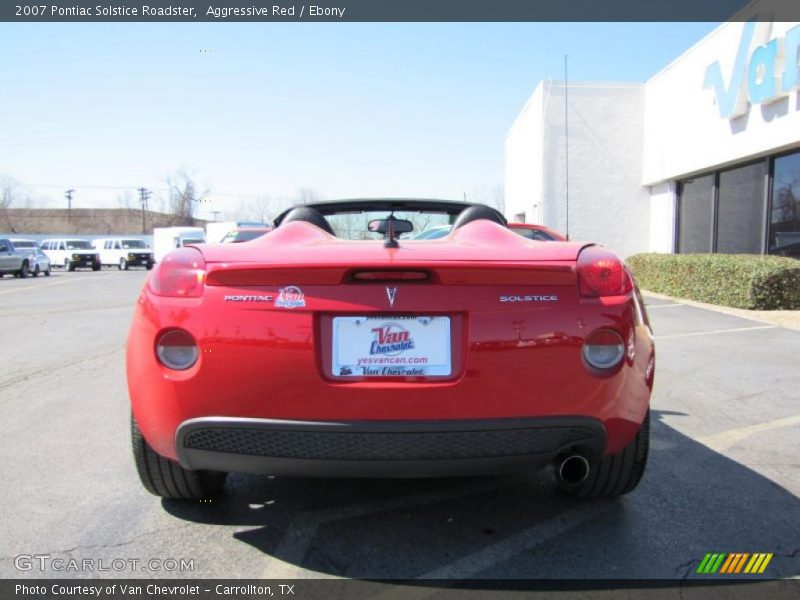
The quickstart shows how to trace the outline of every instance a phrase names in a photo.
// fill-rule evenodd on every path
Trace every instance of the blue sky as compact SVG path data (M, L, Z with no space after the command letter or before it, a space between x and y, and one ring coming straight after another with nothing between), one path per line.
M537 84L543 78L563 79L563 56L568 53L570 81L644 82L717 26L713 23L523 23L501 24L308 23L0 24L0 31L0 172L26 184L38 195L62 205L63 189L76 188L74 207L114 205L117 194L139 186L162 190L166 175L181 167L194 172L198 181L210 190L210 210L231 211L244 200L258 196L289 197L302 187L314 189L324 197L403 196L453 198L503 182L505 133Z

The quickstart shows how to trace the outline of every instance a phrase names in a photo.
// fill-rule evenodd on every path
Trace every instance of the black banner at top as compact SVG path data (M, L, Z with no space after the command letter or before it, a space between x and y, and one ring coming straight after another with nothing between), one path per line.
M795 21L800 15L800 0L616 0L311 0L143 0L4 0L0 5L0 21L13 22L325 22L504 22L527 21L721 21L757 19L767 21Z

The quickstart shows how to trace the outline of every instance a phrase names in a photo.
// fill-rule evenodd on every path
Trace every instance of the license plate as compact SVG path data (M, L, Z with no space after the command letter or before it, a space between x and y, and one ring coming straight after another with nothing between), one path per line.
M451 351L450 318L443 316L385 316L379 317L357 316L333 318L332 374L337 377L446 376L451 374Z

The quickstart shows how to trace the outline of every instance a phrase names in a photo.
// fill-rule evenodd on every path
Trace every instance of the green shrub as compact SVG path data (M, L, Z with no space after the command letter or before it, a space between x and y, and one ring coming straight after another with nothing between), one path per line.
M800 309L800 261L783 257L752 255L703 254L637 254L626 260L640 287L645 290L707 303L757 310Z

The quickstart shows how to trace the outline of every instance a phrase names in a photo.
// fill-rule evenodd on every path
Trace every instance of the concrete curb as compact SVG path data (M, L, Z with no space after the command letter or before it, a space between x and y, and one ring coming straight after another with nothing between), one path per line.
M643 289L642 293L650 297L662 300L670 301L680 304L700 308L743 318L758 322L770 324L794 330L800 331L800 310L788 310L762 311L742 309L704 303L682 298L677 298Z

